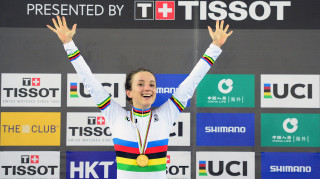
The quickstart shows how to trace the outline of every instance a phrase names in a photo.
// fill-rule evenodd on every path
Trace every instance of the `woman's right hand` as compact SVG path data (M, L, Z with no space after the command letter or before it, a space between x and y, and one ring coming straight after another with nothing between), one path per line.
M71 30L67 27L67 25L65 17L62 17L62 22L60 16L57 16L57 18L58 24L55 19L56 18L52 18L53 23L55 28L54 28L49 25L47 25L48 28L58 35L59 39L61 40L63 44L65 44L71 41L76 32L76 28L77 24L74 24Z

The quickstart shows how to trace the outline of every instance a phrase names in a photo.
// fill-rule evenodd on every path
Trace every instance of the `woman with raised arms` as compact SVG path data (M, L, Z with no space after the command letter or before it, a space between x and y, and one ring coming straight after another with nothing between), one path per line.
M47 25L48 28L58 35L63 44L69 58L77 73L104 116L107 124L111 130L116 153L117 169L117 175L118 179L166 179L166 160L170 130L178 116L184 109L188 101L192 96L197 86L212 66L222 51L220 48L226 41L233 31L228 32L228 25L224 28L224 21L217 21L215 31L208 27L212 42L202 57L196 65L190 74L179 86L170 99L169 99L157 109L151 110L151 107L155 100L156 96L156 80L154 75L151 71L144 69L139 69L130 73L126 79L125 87L127 99L132 105L132 109L127 111L114 101L110 95L101 84L94 76L73 41L73 37L76 32L76 24L73 25L72 29L69 29L65 18L57 16L57 21L53 18L54 27Z

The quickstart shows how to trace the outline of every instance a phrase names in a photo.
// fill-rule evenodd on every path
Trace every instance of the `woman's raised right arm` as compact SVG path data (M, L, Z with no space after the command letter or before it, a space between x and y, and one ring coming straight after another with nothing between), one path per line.
M58 16L57 17L58 24L54 18L52 19L55 29L49 25L46 26L55 33L56 33L59 38L62 42L67 53L68 57L70 61L74 67L80 79L83 83L85 87L89 92L91 96L101 111L106 117L108 122L114 118L110 112L110 104L111 102L110 95L97 79L95 77L86 63L84 59L81 55L80 52L74 43L72 39L76 32L76 23L71 30L67 26L66 20L63 16L62 19ZM112 108L116 113L125 110L121 106L114 102L113 102Z

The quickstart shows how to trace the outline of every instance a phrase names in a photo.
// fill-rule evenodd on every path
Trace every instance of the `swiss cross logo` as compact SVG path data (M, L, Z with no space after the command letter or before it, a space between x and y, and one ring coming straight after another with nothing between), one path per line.
M169 165L170 161L170 155L167 155L167 162Z
M39 155L31 155L31 163L39 163Z
M32 78L32 86L40 86L40 78Z
M100 125L105 125L105 118L102 116L98 116L97 119L97 124Z
M174 20L175 18L175 1L156 1L156 20Z

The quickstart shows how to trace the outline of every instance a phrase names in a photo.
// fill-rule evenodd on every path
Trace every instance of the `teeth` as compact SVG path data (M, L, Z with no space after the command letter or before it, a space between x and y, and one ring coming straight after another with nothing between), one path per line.
M151 97L151 95L142 95L145 97Z

